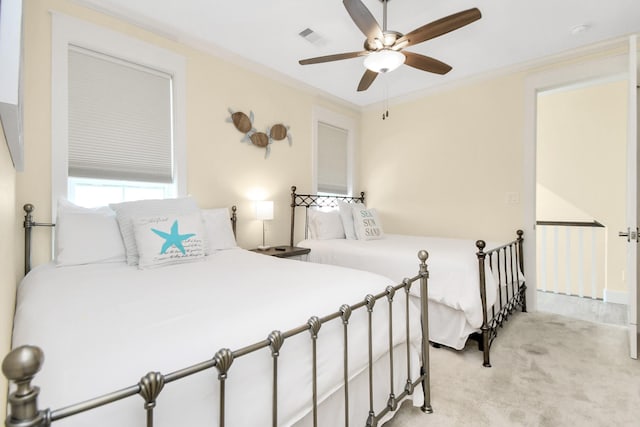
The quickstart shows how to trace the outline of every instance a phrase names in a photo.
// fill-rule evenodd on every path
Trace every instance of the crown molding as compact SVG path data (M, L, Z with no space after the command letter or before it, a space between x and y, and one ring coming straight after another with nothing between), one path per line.
M241 56L213 43L189 35L184 32L174 29L170 32L166 30L167 25L140 16L133 12L115 12L84 0L70 0L79 6L117 20L167 40L210 55L246 70L289 87L357 112L361 112L360 106L326 92L264 65Z

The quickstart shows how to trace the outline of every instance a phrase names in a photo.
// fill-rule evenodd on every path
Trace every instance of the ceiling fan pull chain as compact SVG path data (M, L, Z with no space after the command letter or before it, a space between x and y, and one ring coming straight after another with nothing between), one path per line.
M384 98L383 107L382 120L386 120L387 117L388 119L389 113L388 109L389 107L389 81L386 73L383 74L384 86ZM386 0L384 3L386 8Z
M386 74L383 74L383 87L384 85L383 93L384 99L382 107L383 110L382 115L382 120L386 120L385 111L386 107L387 109L387 105L388 87L387 78Z

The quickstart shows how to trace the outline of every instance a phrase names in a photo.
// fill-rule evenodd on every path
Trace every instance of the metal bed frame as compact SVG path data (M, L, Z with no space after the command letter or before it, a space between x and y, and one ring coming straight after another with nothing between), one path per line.
M490 348L498 333L498 329L502 327L512 313L519 307L526 313L526 284L524 280L524 275L523 238L523 230L516 230L517 238L501 246L485 251L486 243L483 239L476 241L478 263L479 289L483 312L483 322L479 332L471 334L469 338L478 342L479 350L483 352L483 366L490 367ZM308 236L308 208L337 208L339 201L350 203L365 203L365 192L360 192L360 196L343 196L308 194L298 194L296 186L291 186L291 224L290 245L294 246L295 219L296 207L305 207L305 240ZM485 260L488 260L491 271L495 268L498 285L497 302L492 306L487 308L486 293L486 281ZM441 345L433 343L437 348Z
M37 401L40 388L30 383L44 363L44 353L36 346L26 345L13 349L3 360L2 371L13 386L8 398L8 413L5 423L6 427L45 427L58 420L94 409L139 394L144 400L142 407L146 413L146 427L153 427L156 400L167 384L215 367L218 371L219 393L219 415L218 426L223 427L225 423L225 380L234 373L231 368L234 360L264 349L270 351L273 360L272 379L272 426L277 426L278 412L278 360L284 341L291 337L308 332L311 338L312 354L312 413L313 425L317 426L318 419L316 346L321 326L329 321L340 321L343 325L343 349L335 348L336 356L342 354L345 413L345 426L349 426L348 345L350 315L357 310L368 310L368 371L369 409L367 419L362 421L365 426L375 427L386 414L397 410L399 402L413 394L416 386L422 385L424 404L420 407L424 413L431 413L429 354L427 287L429 275L427 265L428 254L425 250L418 252L419 271L416 276L404 279L400 284L389 286L382 292L375 295L366 295L363 300L352 304L343 304L334 312L321 317L312 315L305 325L283 332L274 329L265 339L235 350L221 348L212 358L170 373L149 372L133 385L98 397L58 409L39 409ZM376 412L373 401L373 383L372 314L377 301L387 299L389 315L387 331L376 331L376 333L388 333L390 386L387 404ZM407 376L404 389L398 394L394 387L393 341L394 329L392 318L392 310L395 294L403 290L405 294L404 303L406 314L405 319ZM410 339L411 325L409 314L410 306L409 302L411 285L419 281L420 291L421 344L420 371L418 378L411 379ZM31 228L41 226L51 227L55 224L35 222L32 217L33 205L24 205L25 215L25 272L30 269ZM232 219L234 234L237 217L234 205Z
M24 274L26 275L31 269L31 238L32 228L37 227L55 227L55 223L39 223L34 221L32 212L36 209L33 204L28 203L23 206L25 213L23 224L25 234L24 247L25 251L24 256ZM232 213L230 219L234 236L237 236L237 206L233 205L231 208Z

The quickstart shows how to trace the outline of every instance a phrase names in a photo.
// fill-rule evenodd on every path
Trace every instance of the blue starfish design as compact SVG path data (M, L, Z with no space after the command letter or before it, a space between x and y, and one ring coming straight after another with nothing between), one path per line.
M165 240L161 250L161 254L165 254L168 249L173 246L180 250L183 255L186 253L182 243L183 241L195 236L195 233L183 234L179 234L178 229L178 222L179 221L175 220L171 228L171 232L167 233L153 228L151 230L159 236Z

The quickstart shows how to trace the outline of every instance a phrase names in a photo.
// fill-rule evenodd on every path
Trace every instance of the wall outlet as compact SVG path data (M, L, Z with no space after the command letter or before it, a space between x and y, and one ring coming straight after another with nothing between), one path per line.
M518 205L520 202L520 194L517 192L507 192L506 195L506 203L509 205Z

